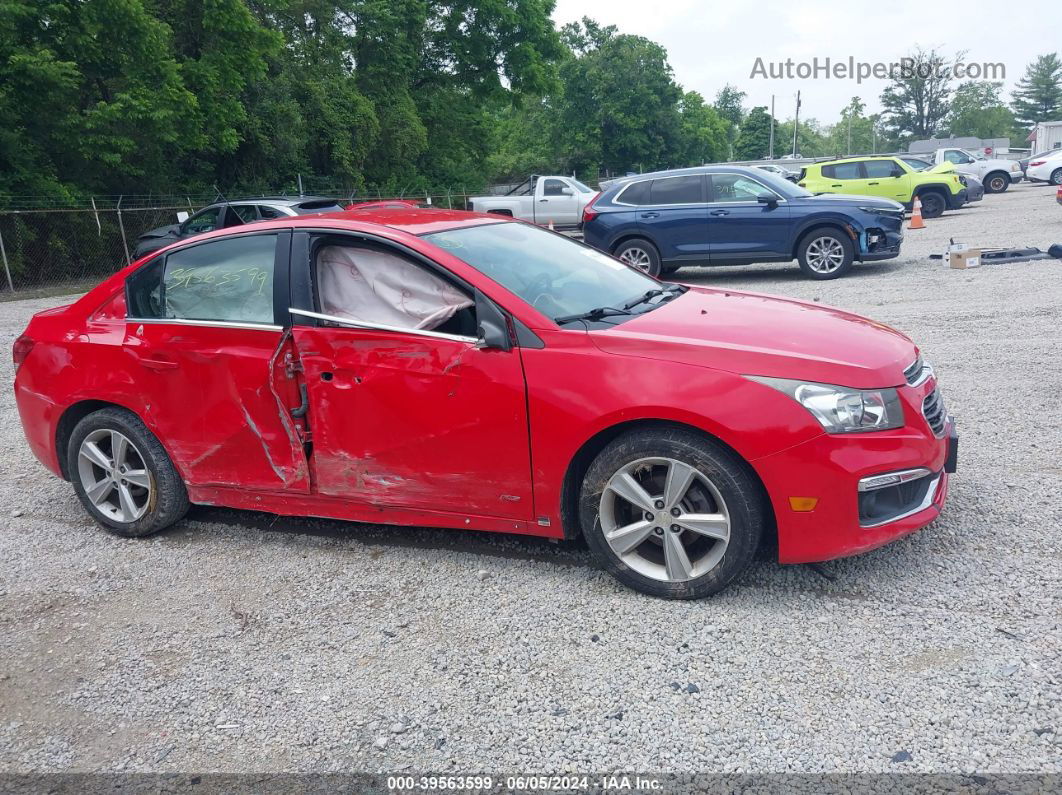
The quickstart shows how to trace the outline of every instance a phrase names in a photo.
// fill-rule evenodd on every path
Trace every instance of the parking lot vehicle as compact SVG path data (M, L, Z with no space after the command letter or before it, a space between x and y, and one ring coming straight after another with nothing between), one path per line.
M982 181L988 193L1000 193L1006 191L1012 183L1020 182L1024 176L1020 163L1016 160L1009 160L994 158L987 158L979 152L974 152L959 148L946 148L938 148L932 155L934 164L951 163L960 173L973 175Z
M810 164L803 169L798 184L815 194L828 193L856 194L889 198L899 202L908 210L912 209L914 196L920 197L923 217L928 218L940 217L946 210L960 208L967 200L966 193L956 173L921 172L914 169L898 157L886 156L837 159Z
M814 279L831 279L844 275L855 261L872 261L898 256L903 237L903 207L895 201L862 197L812 196L808 191L761 169L719 165L639 175L614 183L589 205L584 213L583 234L586 243L652 275L667 274L685 265L725 265L797 260L804 273Z
M985 193L984 184L973 174L959 173L960 182L967 192L966 197L968 203L982 201ZM956 170L952 164L948 163L936 165L926 160L917 157L900 155L900 159L914 170L938 173L945 173Z
M583 209L595 195L595 191L572 177L533 175L525 182L503 195L473 197L468 200L468 209L472 211L502 215L543 225L551 223L560 227L574 227L580 223Z
M1045 159L1053 154L1062 153L1062 148L1054 148L1037 152L1019 160L1019 165L1026 178L1028 178L1027 172L1031 162Z
M233 227L262 220L305 214L337 211L343 208L334 199L303 196L294 198L272 197L213 203L186 218L179 217L178 223L153 229L138 236L133 255L138 258L169 245L175 241L218 229Z
M605 569L633 588L669 598L695 598L719 591L743 571L762 542L770 542L783 562L820 561L872 549L921 528L940 514L958 448L934 375L911 340L884 325L815 303L663 283L567 237L524 223L452 210L382 210L288 218L186 240L119 271L71 305L37 313L14 345L16 400L29 445L48 470L69 480L87 512L106 529L128 538L148 535L178 522L191 503L387 524L450 527L567 538L583 534Z
M798 177L798 173L773 164L759 164L753 167L775 174L775 175L792 182L796 182Z
M1030 181L1039 182L1047 182L1054 185L1062 185L1062 150L1057 151L1045 157L1031 160L1027 172Z

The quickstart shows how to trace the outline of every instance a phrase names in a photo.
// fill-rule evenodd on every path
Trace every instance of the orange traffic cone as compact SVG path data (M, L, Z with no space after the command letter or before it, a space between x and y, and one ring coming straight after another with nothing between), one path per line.
M926 227L922 215L922 207L920 199L916 196L914 199L912 215L909 226L909 229L922 229Z

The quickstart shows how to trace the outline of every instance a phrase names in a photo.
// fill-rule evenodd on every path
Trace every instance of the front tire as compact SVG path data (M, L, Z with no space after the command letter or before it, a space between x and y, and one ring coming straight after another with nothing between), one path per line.
M722 591L747 568L755 556L766 521L761 491L743 463L730 450L692 431L669 428L648 428L621 435L600 452L585 475L580 494L580 522L585 539L602 567L624 584L643 593L670 599L697 599Z
M658 277L661 273L661 259L657 248L647 240L638 238L622 242L614 251L614 256L625 263L654 277Z
M987 176L984 185L986 193L1001 193L1006 191L1009 187L1011 183L1009 176L1001 172L993 172Z
M163 529L180 520L188 510L189 503L185 485L159 441L134 413L115 407L98 410L83 418L74 428L67 447L67 471L78 497L90 515L107 531L123 537L142 537Z
M830 228L810 231L800 242L797 254L799 265L804 274L813 279L820 280L830 280L845 275L851 268L854 257L854 247L849 237Z

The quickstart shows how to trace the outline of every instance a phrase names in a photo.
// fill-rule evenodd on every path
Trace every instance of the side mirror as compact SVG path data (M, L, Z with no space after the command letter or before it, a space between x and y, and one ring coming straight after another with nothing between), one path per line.
M772 208L778 206L778 197L772 193L762 193L757 196L757 201L760 203Z
M573 196L574 192L571 188L567 187L561 187L561 195L568 196Z
M504 351L510 351L513 345L506 316L496 304L477 290L475 296L475 306L478 323L477 330L478 340L476 347L483 349L496 349Z
M176 213L177 222L180 224L185 222L189 217L189 212L181 211Z

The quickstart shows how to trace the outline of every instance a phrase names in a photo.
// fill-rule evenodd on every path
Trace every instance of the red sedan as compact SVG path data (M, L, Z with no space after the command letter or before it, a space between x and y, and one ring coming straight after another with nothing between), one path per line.
M629 586L661 597L694 598L720 591L746 568L760 544L776 545L780 562L821 561L869 550L919 529L939 516L956 456L955 434L932 372L908 337L869 319L796 300L663 283L566 237L516 221L455 211L381 209L282 220L215 232L170 246L122 270L73 304L37 314L14 346L17 402L29 444L47 469L70 481L86 509L105 529L130 538L148 535L179 521L192 503L379 523L463 528L586 540L604 567Z

